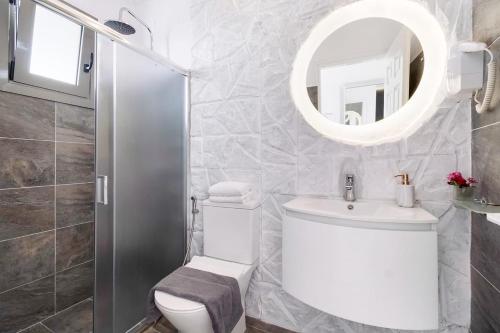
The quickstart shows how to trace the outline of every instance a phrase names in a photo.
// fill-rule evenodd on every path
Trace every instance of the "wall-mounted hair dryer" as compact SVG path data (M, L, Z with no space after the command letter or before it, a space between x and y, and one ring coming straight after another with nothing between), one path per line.
M489 110L495 90L495 86L497 74L497 63L493 53L490 50L491 46L500 39L500 37L489 45L481 42L469 41L458 42L451 50L451 56L448 62L448 76L447 83L449 96L457 96L468 97L474 93L475 108L478 113L483 113ZM484 52L488 53L489 59L487 66L487 80L486 87L484 86L485 62ZM480 92L483 92L484 96L482 101L479 100Z
M481 89L476 90L474 96L474 100L476 103L475 107L477 112L481 114L489 110L490 105L495 91L495 86L497 74L497 63L495 58L493 54L489 48L490 48L493 43L489 46L487 44L479 42L463 42L459 44L459 50L464 53L470 53L487 52L490 58L490 60L487 65L487 82L486 87L484 90L484 97L482 101L478 100L478 96Z

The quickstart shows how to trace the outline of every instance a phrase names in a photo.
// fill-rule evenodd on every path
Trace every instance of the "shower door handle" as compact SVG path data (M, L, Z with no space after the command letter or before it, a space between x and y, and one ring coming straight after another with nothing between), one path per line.
M96 201L98 204L107 205L108 203L108 176L100 175L98 177L97 175L96 190Z

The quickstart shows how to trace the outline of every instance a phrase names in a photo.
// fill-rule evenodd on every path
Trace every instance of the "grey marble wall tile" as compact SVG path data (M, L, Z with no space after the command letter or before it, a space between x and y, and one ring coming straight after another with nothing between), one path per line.
M490 324L481 307L475 301L471 301L471 306L472 320L470 328L470 333L483 333L483 332L487 333L491 332L494 333L495 331L494 327Z
M6 190L0 191L0 241L49 230L54 228L54 186L48 186L46 187L40 187L20 189Z
M17 138L47 140L54 140L54 120L55 116L54 109L54 102L47 101L20 95L3 92L0 92L0 137Z
M93 296L94 276L94 262L91 261L58 273L56 276L56 311L60 311Z
M54 231L50 231L44 233L18 238L6 241L0 242L0 277L0 291L2 291L22 285L54 273Z
M14 333L20 330L28 327L54 314L54 277L50 276L7 292L0 294L0 328L2 333Z
M91 300L87 300L59 313L43 322L53 333L87 333L92 332L93 326L93 305Z
M8 188L38 186L52 185L54 181L54 148L55 144L51 142L44 142L25 140L20 140L0 139L0 173L0 188Z
M500 246L497 242L500 238L500 227L488 222L485 217L478 214L473 214L471 256L472 272L472 315L471 332L475 333L500 331L500 317L499 313L500 303L500 267ZM480 128L500 121L500 81L498 78L496 89L489 112L479 114L472 109L472 129L479 129L472 132L472 167L474 177L479 178L480 182L479 188L481 196L487 197L492 202L500 202L500 182L498 178L500 171L500 148L498 144L500 137L500 124ZM500 13L500 2L493 0L474 0L473 20L474 40L490 43L500 34L500 25L497 20ZM496 43L491 49L496 57L500 57L500 43ZM496 75L500 75L499 67Z
M94 200L95 186L94 182L89 184L61 185L56 187L56 220L58 228L81 223L94 221Z
M59 141L71 142L88 143L94 143L95 113L93 109L83 108L66 104L56 103L56 140Z
M57 157L56 165L57 167L57 184L85 183L94 181L94 145L88 144L57 143L56 153Z
M491 202L500 203L500 173L500 145L496 143L500 140L500 124L479 129L473 132L472 141L472 165L473 175L480 181L479 188L480 195L485 197Z
M471 257L471 264L487 279L500 290L500 226L499 226L488 221L484 215L473 213L472 222L472 234Z
M88 261L94 258L94 223L85 223L56 230L56 271L61 271L71 267Z
M41 324L37 324L35 325L30 327L26 329L19 332L20 333L54 333L47 328Z
M495 0L473 0L473 30L474 38L478 38L483 41L487 41L484 39L493 38L500 35L500 27L498 24L498 15L500 12L500 3Z
M476 317L472 317L471 329L472 333L495 332L500 332L500 318L499 314L500 304L500 292L496 289L473 268L471 270L472 298L473 309L472 314ZM490 331L482 331L478 329L480 327L490 327L494 329Z

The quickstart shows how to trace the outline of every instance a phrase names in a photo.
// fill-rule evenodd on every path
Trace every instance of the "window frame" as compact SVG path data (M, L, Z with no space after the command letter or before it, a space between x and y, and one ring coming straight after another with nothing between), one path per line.
M96 32L64 15L58 11L35 0L0 1L0 45L8 45L8 47L0 48L0 90L84 107L93 108L95 103L95 94L94 90L95 84L96 54ZM41 6L78 24L82 29L80 53L78 61L78 77L76 86L71 84L30 73L31 47L36 5ZM92 63L89 73L84 72L84 65Z

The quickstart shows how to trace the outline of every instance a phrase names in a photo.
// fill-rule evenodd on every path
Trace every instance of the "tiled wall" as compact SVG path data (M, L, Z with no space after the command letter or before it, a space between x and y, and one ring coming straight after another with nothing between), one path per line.
M439 273L442 332L467 332L470 320L470 214L451 205L445 179L448 172L458 169L470 174L470 102L466 101L450 106L443 105L437 114L414 135L397 143L365 148L348 146L321 137L302 119L289 95L289 78L293 61L299 47L315 24L331 11L354 0L194 0L191 9L196 39L193 48L191 177L194 194L206 194L209 185L225 179L247 181L262 193L262 226L260 263L253 276L246 299L246 308L249 316L298 332L385 332L385 330L346 321L316 310L289 296L281 287L281 242L282 204L300 195L310 195L339 197L341 193L341 179L346 171L356 172L360 198L394 200L394 175L401 170L409 171L417 187L417 197L427 209L439 217ZM440 20L450 42L472 38L472 0L430 0L418 2L427 7ZM203 253L201 215L195 227L195 252Z
M500 332L500 226L487 221L484 215L473 214L472 227L471 269L472 277L472 320L471 329L472 333L479 333ZM473 122L472 139L473 143L472 156L473 173L480 181L480 187L481 195L496 203L500 203L500 81L497 81L496 95L490 112L480 115L473 111ZM474 7L474 39L490 43L500 35L500 2L495 0L475 0ZM500 42L491 48L500 60Z
M0 93L0 333L15 332L38 322L66 308L91 297L93 293L94 225L94 110L86 109L4 92Z

